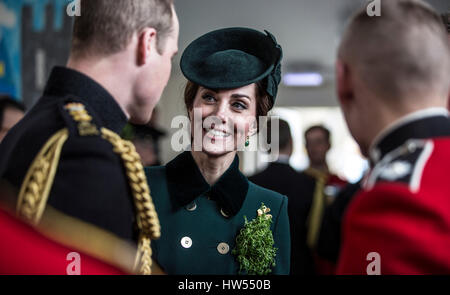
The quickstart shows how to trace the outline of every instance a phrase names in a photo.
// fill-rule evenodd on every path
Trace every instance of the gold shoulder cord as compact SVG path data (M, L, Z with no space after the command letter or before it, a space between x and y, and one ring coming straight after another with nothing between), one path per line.
M56 172L62 147L67 139L69 132L66 128L59 131L49 139L33 161L25 177L19 193L16 213L20 217L30 222L34 225L38 224L43 214Z
M158 239L161 234L159 221L150 193L147 181L139 155L136 151L134 145L129 141L123 140L120 136L108 129L101 128L102 137L110 142L113 146L114 152L120 155L124 164L134 198L135 206L137 210L137 223L140 230L140 234L137 253L135 263L135 268L142 274L150 274L152 261L151 259L152 251L150 245L150 239Z
M132 143L123 139L111 130L102 127L101 132L102 137L112 144L114 152L120 156L123 162L132 192L137 213L137 222L140 234L135 262L135 270L142 274L151 274L151 265L152 267L150 240L159 238L161 234L159 220L152 200L140 157ZM28 171L20 190L17 206L17 214L34 225L39 223L42 217L55 176L62 148L69 135L69 130L65 128L54 134L47 142L35 158ZM78 103L71 103L65 106L75 121L79 122L78 128L80 136L94 135L99 134L98 130L91 122L92 118L87 113L83 105Z

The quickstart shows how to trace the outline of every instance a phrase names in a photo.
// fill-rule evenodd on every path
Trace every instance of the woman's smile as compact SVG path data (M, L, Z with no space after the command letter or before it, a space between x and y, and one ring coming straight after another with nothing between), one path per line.
M205 136L211 137L215 139L224 139L229 137L233 134L223 130L216 129L210 128L203 128Z

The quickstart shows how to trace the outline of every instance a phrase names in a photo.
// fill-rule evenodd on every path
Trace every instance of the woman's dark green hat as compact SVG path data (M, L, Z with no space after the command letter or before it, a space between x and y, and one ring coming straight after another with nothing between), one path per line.
M227 28L213 31L202 36L195 40L187 47L182 56L180 65L183 73L187 79L206 88L213 89L231 89L241 87L266 79L267 85L266 91L275 103L278 88L281 78L281 69L282 49L272 34L267 31L264 33L248 28L238 28Z

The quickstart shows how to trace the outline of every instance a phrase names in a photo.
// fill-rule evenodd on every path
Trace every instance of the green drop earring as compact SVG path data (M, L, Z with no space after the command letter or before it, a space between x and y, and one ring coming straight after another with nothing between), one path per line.
M247 136L245 144L245 147L248 147L250 144L249 140L249 136Z

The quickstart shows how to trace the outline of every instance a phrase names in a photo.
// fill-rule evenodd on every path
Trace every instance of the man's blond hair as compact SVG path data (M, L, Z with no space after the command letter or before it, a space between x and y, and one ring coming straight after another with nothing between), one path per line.
M77 56L81 56L87 53L98 55L107 55L119 52L126 48L130 41L134 33L138 33L146 27L154 28L157 32L157 46L158 52L162 53L165 43L165 39L171 32L173 28L173 0L81 0L81 16L77 16L74 23L72 47L72 55Z
M339 50L339 58L356 68L356 73L373 93L392 102L396 99L406 98L412 94L418 96L432 93L447 96L450 88L450 51L446 32L443 26L441 17L427 4L418 0L381 0L381 16L368 16L365 8L352 18L341 43Z

